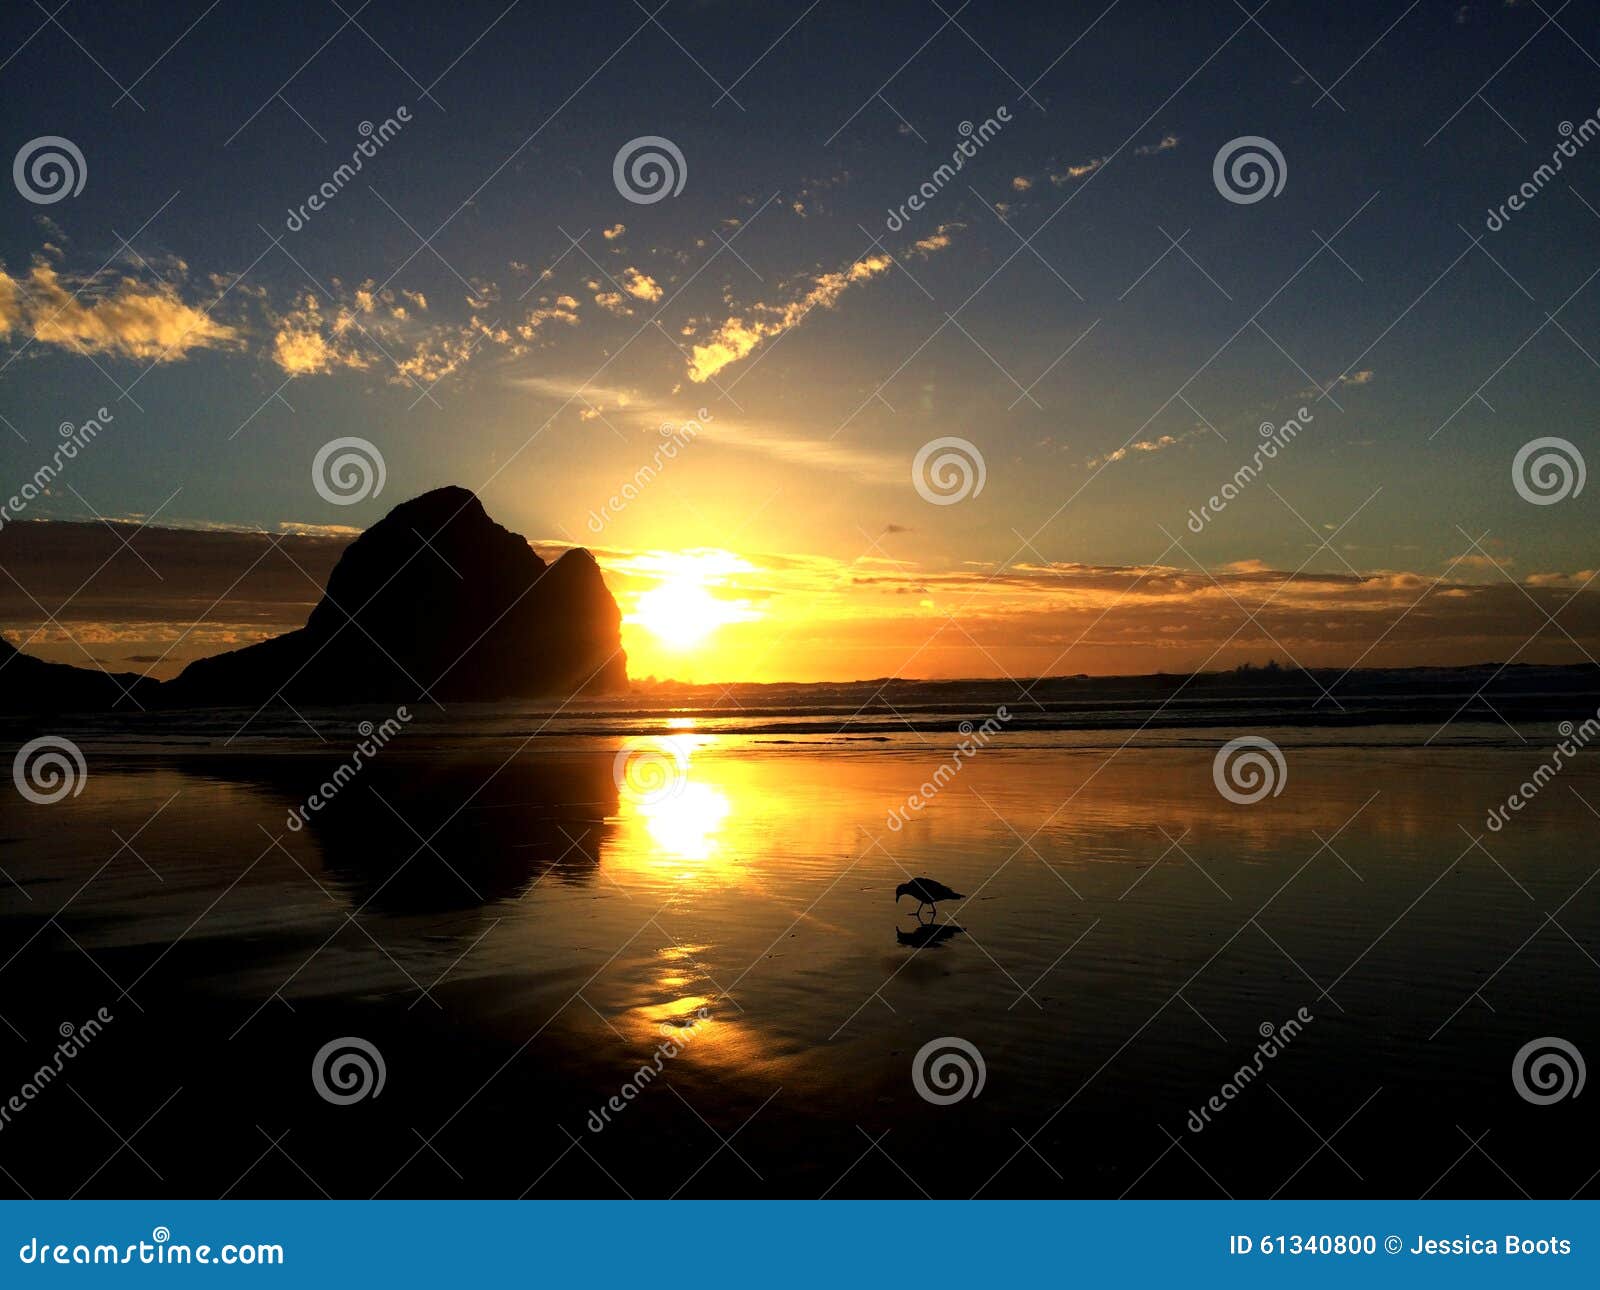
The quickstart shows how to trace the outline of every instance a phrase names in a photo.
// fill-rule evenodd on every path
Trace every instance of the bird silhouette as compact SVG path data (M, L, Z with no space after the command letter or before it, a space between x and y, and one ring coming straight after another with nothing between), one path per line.
M936 913L936 904L940 901L963 899L962 894L935 880L924 876L915 878L896 887L895 895L897 904L902 895L914 896L918 901L916 914L920 921L922 908L926 905Z

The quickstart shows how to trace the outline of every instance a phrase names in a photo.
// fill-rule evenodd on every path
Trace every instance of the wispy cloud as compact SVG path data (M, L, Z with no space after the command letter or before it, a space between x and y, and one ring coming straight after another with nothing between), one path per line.
M784 463L845 473L859 479L882 483L904 483L910 463L904 456L807 434L803 428L743 419L730 415L701 416L697 411L634 390L599 386L551 376L519 376L510 379L513 386L576 405L582 420L603 414L615 427L629 427L654 434L664 426L679 425L693 418L697 423L696 440L714 443L726 448L756 453Z
M692 347L687 374L693 382L703 383L731 364L745 358L763 344L795 328L814 308L833 309L848 289L886 274L895 265L892 256L885 251L862 257L844 269L811 277L795 297L782 304L754 303L740 315L729 316L708 338ZM949 246L950 234L944 226L915 244L913 249L925 255Z
M1180 137L1172 133L1167 133L1157 142L1140 146L1135 149L1136 155L1153 155L1177 148L1180 142Z
M1094 469L1104 465L1121 461L1131 454L1149 454L1159 452L1199 436L1202 432L1198 430L1191 430L1178 435L1165 434L1152 438L1130 442L1104 455L1088 459L1085 464L1086 468Z
M1053 164L1044 171L1044 177L1054 186L1058 188L1091 175L1110 160L1110 156L1100 155L1081 161L1058 166ZM1181 139L1177 134L1168 132L1156 141L1134 147L1133 154L1140 156L1151 156L1175 149L1180 145ZM1038 181L1034 175L1021 174L1012 178L1011 187L1017 194L1026 193L1033 189Z
M1071 181L1087 176L1100 168L1106 161L1106 157L1097 157L1081 163L1070 164L1059 171L1053 171L1048 175L1052 184L1059 187Z

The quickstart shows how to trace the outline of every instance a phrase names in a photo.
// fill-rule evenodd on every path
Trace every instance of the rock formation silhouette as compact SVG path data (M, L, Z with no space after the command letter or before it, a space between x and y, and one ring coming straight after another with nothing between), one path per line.
M0 705L5 711L134 708L121 692L129 687L142 706L257 706L279 695L294 704L481 701L613 692L628 688L618 609L590 552L577 547L548 564L523 539L492 520L472 491L451 485L430 491L397 506L346 547L304 627L241 649L194 661L176 679L159 684L128 675L119 677L20 656L0 667ZM0 660L16 652L6 645Z

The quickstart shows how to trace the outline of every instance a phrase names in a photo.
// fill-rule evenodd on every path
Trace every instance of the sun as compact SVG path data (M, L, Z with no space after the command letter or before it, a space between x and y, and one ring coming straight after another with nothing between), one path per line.
M711 595L703 585L689 579L676 579L640 595L631 618L664 644L676 649L688 649L700 644L718 627L731 620L726 614L724 602Z
M730 596L731 577L749 567L742 561L726 553L687 552L679 553L654 553L647 559L639 560L639 571L658 580L655 586L638 593L625 621L649 634L660 647L673 652L688 652L704 644L718 628L760 617L745 599Z

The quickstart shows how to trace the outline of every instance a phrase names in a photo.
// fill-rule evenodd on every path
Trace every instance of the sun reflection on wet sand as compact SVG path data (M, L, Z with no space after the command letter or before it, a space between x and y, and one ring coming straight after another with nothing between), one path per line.
M662 862L687 861L701 863L713 860L720 850L719 832L731 809L728 797L706 783L688 782L674 795L658 802L639 804L637 810ZM694 876L695 870L686 870L679 875L686 879Z
M708 879L735 880L738 870L725 856L724 828L734 809L730 795L716 782L722 775L695 763L695 755L718 743L716 739L675 734L621 754L622 789L616 822L628 844L620 848L613 866L638 877L650 876L677 884L701 883ZM671 724L675 730L693 730L693 718L674 718ZM646 782L647 791L632 791L635 775Z

